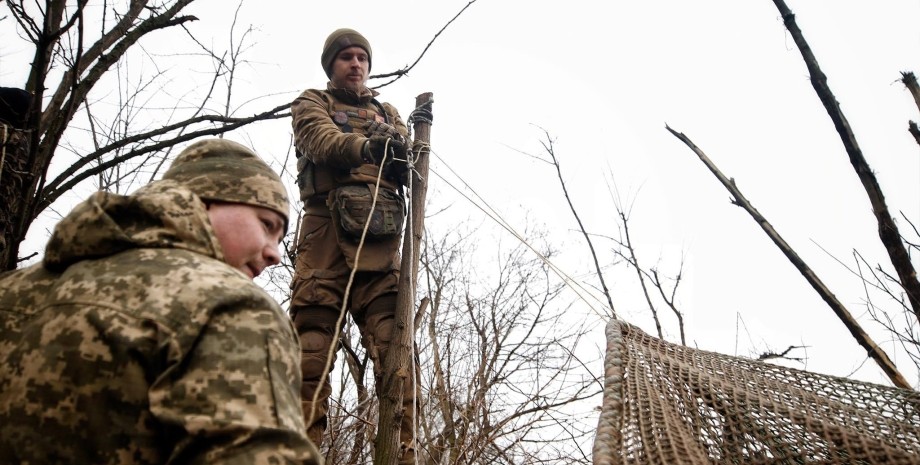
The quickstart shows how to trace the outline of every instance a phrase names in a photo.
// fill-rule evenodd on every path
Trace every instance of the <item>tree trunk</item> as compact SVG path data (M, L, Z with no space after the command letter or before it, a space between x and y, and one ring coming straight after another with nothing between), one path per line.
M19 130L0 122L0 263L4 264L1 271L15 268L17 258L19 238L16 232L16 227L19 210L18 206L22 205L21 191L23 187L29 153L30 137L26 131Z

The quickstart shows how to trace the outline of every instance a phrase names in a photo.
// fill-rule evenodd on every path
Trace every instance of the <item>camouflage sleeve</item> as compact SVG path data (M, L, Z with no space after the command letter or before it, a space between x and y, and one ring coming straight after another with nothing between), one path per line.
M321 464L315 448L306 436L299 396L299 347L292 325L279 310L249 305L215 312L182 363L173 367L154 383L150 393L150 409L159 420L183 434L178 439L170 461L177 463L238 464L267 463L290 464Z
M348 169L359 166L363 163L362 158L362 151L365 139L362 135L353 133L343 133L333 121L329 111L330 103L325 100L325 94L318 90L311 89L302 93L298 98L293 101L291 106L294 143L298 151L306 156L318 166L327 166L334 169Z

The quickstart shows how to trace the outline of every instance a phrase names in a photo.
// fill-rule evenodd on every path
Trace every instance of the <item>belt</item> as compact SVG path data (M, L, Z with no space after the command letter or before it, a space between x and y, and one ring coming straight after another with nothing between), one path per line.
M304 207L303 211L304 215L313 216L318 216L322 217L331 218L331 213L327 207Z

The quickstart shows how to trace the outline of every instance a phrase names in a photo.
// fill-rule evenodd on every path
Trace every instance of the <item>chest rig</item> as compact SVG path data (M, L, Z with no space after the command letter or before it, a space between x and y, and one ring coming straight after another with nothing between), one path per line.
M386 123L390 123L388 115L382 110L382 106L375 99L369 104L377 108L377 110L344 104L339 102L333 102L333 106L330 110L330 116L343 133L356 133L364 135L364 125L368 122L374 121Z
M297 182L301 192L301 200L306 201L311 197L318 194L324 194L337 186L349 184L366 184L376 182L378 170L376 165L366 164L347 170L336 170L328 167L315 165L309 158L298 153L298 173ZM373 121L391 123L391 119L377 100L373 99L365 106L351 105L332 99L328 113L332 120L343 133L353 133L365 135L364 124ZM398 187L385 180L381 180L381 186L394 188Z

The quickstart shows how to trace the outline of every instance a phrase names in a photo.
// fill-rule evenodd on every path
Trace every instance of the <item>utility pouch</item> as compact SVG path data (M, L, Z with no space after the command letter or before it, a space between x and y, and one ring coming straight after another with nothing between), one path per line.
M374 203L374 186L362 185L344 185L336 189L330 198L332 203L331 207L337 213L339 226L345 234L355 240L359 240L370 215L370 219L367 229L366 239L370 241L388 239L398 235L402 230L405 217L405 202L402 196L396 192L388 189L378 189L376 203Z
M297 168L298 172L296 180L300 193L301 201L306 202L309 197L313 196L316 192L315 186L314 171L315 165L308 157L300 155L297 159Z

